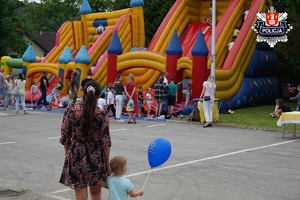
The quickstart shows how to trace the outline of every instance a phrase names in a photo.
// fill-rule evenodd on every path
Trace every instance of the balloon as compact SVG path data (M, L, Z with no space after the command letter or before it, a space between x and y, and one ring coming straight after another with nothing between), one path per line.
M148 148L148 161L151 168L157 167L161 165L166 162L169 158L171 154L171 145L168 140L167 140L163 138L158 138L151 142Z

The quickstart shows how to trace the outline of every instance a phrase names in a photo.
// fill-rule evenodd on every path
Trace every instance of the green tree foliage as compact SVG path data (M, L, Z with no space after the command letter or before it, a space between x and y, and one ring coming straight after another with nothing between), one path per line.
M83 1L81 0L41 0L40 3L27 3L24 12L25 18L27 19L27 23L28 27L32 27L36 31L49 31L56 32L60 27L63 23L67 21L80 20L80 7ZM107 5L112 2L108 0L105 1L101 0L89 0L89 3L93 12L105 12L107 9Z
M96 13L99 12L105 12L110 10L111 5L115 4L110 0L90 0L88 1L92 10L92 12Z
M35 31L49 31L56 32L64 22L69 21L76 20L80 19L79 8L80 10L81 0L63 0L65 1L57 0L41 0L41 3L30 3L26 4L24 11L25 18L27 19L27 23L28 27L32 26Z
M112 11L119 10L127 8L129 8L130 4L130 0L116 0L113 2L109 0L107 0L108 2L108 11Z
M157 0L150 0L148 1L144 1L145 4L144 9L145 27L146 41L146 45L148 45L156 32L158 28L169 11L172 6L176 1L177 0L163 0L165 1Z
M300 32L300 15L298 10L300 5L300 0L274 0L273 5L278 13L285 12L288 14L287 22L293 26L293 28L288 34L288 42L284 43L280 42L276 44L275 49L278 54L278 78L283 82L287 82L300 83L299 77L300 71L300 58L299 54L300 50L300 42L299 38Z
M28 46L26 41L24 40L22 36L25 35L25 27L24 25L21 11L24 4L21 2L14 0L0 0L0 8L1 12L0 25L0 57L7 55L11 52L13 51L18 53L22 53L26 50L27 46Z

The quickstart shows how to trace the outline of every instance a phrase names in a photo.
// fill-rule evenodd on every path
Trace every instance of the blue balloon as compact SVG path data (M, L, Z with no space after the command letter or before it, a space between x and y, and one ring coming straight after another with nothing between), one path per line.
M158 138L151 142L148 148L148 161L151 168L157 167L161 165L166 162L169 158L171 154L171 149L172 151L171 145L169 141L163 138Z

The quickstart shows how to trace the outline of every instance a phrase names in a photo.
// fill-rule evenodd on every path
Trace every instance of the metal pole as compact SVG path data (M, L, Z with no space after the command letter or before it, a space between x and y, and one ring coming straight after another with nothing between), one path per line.
M215 78L215 73L216 57L216 51L215 47L216 41L216 0L213 0L212 3L212 41L211 46L212 44L211 51L212 49L211 56L211 76L214 76Z

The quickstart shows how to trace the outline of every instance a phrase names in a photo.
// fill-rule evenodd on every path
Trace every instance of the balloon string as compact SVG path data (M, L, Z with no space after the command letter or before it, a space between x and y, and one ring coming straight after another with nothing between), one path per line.
M143 191L144 189L144 188L148 179L151 172L152 171L149 171L146 179L142 188Z

